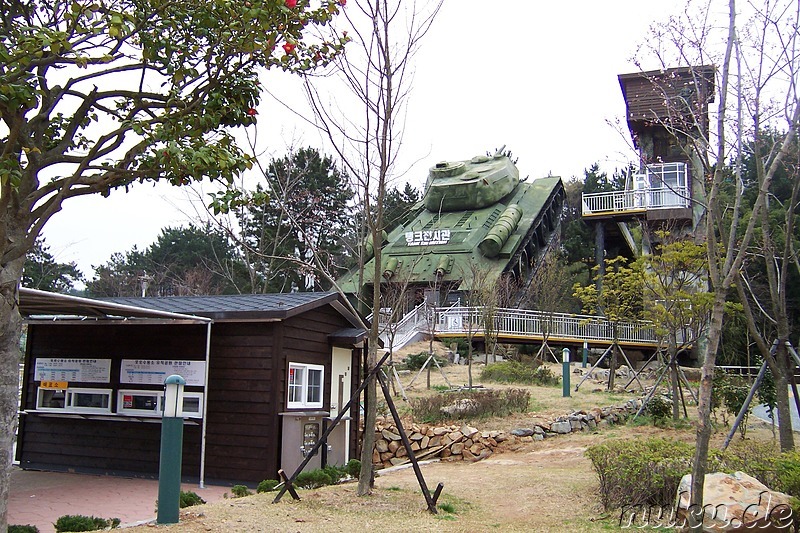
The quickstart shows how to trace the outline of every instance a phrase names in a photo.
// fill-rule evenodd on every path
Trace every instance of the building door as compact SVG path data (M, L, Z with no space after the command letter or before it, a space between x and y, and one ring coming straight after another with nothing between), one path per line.
M330 404L331 408L330 416L335 418L351 397L351 372L352 350L347 348L333 347L332 352ZM328 439L327 464L344 465L350 458L350 439L349 439L351 423L350 413L347 413L332 432ZM353 408L358 409L357 402Z
M649 185L646 174L634 174L633 177L634 202L634 206L640 208L647 208L649 205L649 191L648 193Z

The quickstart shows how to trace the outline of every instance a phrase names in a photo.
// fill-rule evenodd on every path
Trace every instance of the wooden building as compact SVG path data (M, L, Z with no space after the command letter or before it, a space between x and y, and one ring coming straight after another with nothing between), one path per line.
M16 459L22 468L77 471L152 477L158 476L161 401L165 376L179 373L187 380L184 408L183 476L201 480L256 483L264 479L276 479L278 469L294 470L312 444L358 386L366 332L337 293L318 293L118 299L99 301L22 289L19 304L27 320L28 330ZM309 467L343 463L357 454L358 411L338 426Z

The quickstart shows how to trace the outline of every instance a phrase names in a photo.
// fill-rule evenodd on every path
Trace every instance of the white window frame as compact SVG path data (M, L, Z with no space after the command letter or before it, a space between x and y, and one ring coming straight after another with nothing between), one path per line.
M70 412L102 414L106 414L111 413L112 401L112 389L85 388L71 387L64 389L56 389L63 392L64 396L64 403L63 407L45 407L41 406L42 398L44 392L50 390L57 390L39 387L37 391L37 396L36 409L41 411L60 412ZM107 399L107 407L85 407L76 405L77 396L82 394L93 394L105 396Z
M202 418L204 401L204 394L200 392L188 392L184 391L183 398L184 401L183 406L183 418ZM193 411L187 410L186 399L199 399L197 410ZM163 403L164 397L162 393L160 397L161 403L159 406L159 417L163 412Z
M323 408L324 394L324 366L320 365L301 363L294 363L290 362L287 377L287 408L292 409L315 408ZM308 377L310 371L319 372L319 376L318 399L309 400L309 381ZM300 376L300 381L295 383L290 382L293 369L297 373L296 376ZM299 390L300 401L295 400L291 400L293 390Z
M164 400L164 390L125 389L118 390L117 408L116 413L131 416L162 417ZM202 418L203 408L204 394L200 392L187 392L185 391L183 395L184 403L183 418ZM156 399L156 408L153 410L146 409L126 408L124 405L124 395L130 395L151 396ZM197 399L198 408L195 410L187 410L186 399Z
M117 413L128 415L140 416L161 417L161 412L160 406L161 404L161 398L163 395L163 391L153 390L134 390L124 389L118 391L117 400ZM146 409L139 409L132 407L126 408L124 402L124 395L139 396L148 396L155 399L155 409L150 410Z

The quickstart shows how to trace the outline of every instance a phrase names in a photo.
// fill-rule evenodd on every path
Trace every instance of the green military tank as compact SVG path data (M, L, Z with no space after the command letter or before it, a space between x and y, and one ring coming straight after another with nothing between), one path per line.
M481 155L468 160L436 163L429 171L423 198L396 227L383 236L380 283L387 287L402 288L409 306L427 300L441 305L464 298L480 277L482 283L492 283L504 276L514 276L517 293L521 292L529 282L535 270L537 260L552 243L554 234L559 222L565 194L560 177L546 177L530 182L519 179L519 172L509 153L501 149L493 155ZM362 271L354 270L339 280L339 286L347 293L355 295L372 287L374 268L374 249L368 241L364 248L368 261Z

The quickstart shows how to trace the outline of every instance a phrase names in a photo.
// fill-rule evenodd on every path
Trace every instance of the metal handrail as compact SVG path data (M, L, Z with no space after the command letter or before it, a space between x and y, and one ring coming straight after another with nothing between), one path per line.
M552 337L585 341L613 342L615 337L621 342L654 345L658 345L658 338L652 326L642 322L622 322L612 323L602 316L553 313L529 310L500 308L492 310L492 326L498 335L508 335L534 337ZM448 309L437 308L437 334L484 334L486 317L483 307L455 307Z
M680 207L689 207L691 203L688 186L681 187L659 187L636 190L629 190L594 193L587 193L582 195L582 215L589 215L606 212L629 212L642 211L650 209L664 209Z

